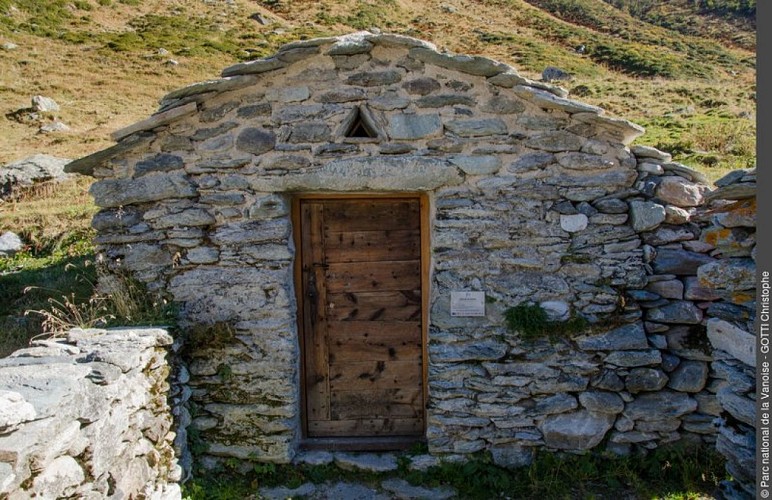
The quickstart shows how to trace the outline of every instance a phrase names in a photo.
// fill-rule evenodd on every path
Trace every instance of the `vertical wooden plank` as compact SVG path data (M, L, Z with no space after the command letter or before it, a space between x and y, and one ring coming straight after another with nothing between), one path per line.
M423 350L421 363L422 365L422 382L421 386L422 396L422 414L423 430L424 436L426 431L426 409L428 401L428 319L428 315L430 300L430 282L431 268L430 205L427 193L422 193L419 198L420 210L419 209L420 218L421 258L421 319L422 341Z
M307 347L305 343L303 285L303 262L302 249L303 239L301 205L301 198L296 196L291 198L291 218L294 247L293 273L295 298L297 306L296 318L297 324L298 343L300 347L299 387L301 428L304 436L308 435L306 383L306 365Z
M323 230L324 218L324 205L318 202L301 203L303 285L304 290L303 303L303 313L306 374L306 403L308 421L323 420L330 420L329 373L327 330L325 313L326 307L326 288L324 274L325 270Z

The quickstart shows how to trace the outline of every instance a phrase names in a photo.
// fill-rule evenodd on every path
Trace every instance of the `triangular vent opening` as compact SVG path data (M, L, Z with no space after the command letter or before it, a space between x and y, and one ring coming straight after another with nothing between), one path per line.
M356 138L377 138L378 136L376 132L372 128L363 118L360 109L356 108L355 112L356 114L350 126L349 126L344 134L345 137Z
M357 143L363 143L378 142L386 140L386 136L381 129L380 125L366 105L360 105L351 109L346 117L341 124L336 136L344 142Z

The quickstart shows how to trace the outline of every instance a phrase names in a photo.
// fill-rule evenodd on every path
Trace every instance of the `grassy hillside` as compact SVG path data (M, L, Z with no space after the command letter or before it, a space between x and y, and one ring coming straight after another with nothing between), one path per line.
M409 0L325 1L295 0L0 0L0 47L12 42L17 48L0 50L0 165L38 153L74 158L110 146L109 133L146 117L157 108L158 99L171 90L218 75L222 68L234 62L268 55L288 41L374 28L423 38L455 52L486 55L512 65L536 80L546 66L556 66L574 74L574 80L564 84L574 98L604 107L612 115L625 117L647 127L648 133L637 141L672 152L676 159L705 171L713 180L730 169L755 166L755 0L741 0ZM73 301L84 301L95 272L85 264L91 260L88 221L94 209L85 193L87 181L27 195L20 200L0 205L0 232L11 229L23 235L29 250L15 259L0 259L0 330L13 329L16 340L0 343L0 355L40 329L40 321L20 316L24 310L46 308L48 299L74 294ZM30 106L30 97L41 93L58 101L62 110L32 121L16 111ZM65 122L72 130L51 134L38 133L41 124L55 119Z

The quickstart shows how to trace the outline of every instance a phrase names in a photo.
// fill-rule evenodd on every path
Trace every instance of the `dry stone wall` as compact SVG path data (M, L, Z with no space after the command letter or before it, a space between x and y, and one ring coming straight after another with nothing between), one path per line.
M703 234L708 243L715 247L714 253L718 261L701 266L697 271L700 284L713 292L716 299L706 310L707 322L707 335L713 349L713 369L717 402L721 408L716 447L727 459L727 471L735 480L723 484L726 498L755 498L756 444L756 340L754 321L760 311L756 310L755 236L756 226L756 183L755 170L733 172L716 182L717 189L708 196L714 208L709 215L709 225Z
M225 457L290 462L301 437L291 201L295 193L426 193L431 209L431 274L428 337L428 445L434 454L466 454L488 449L500 465L528 464L534 448L579 451L601 446L620 453L682 440L715 442L721 385L706 337L707 318L746 304L706 290L717 255L736 243L738 252L750 252L751 241L740 228L718 234L704 227L705 178L653 148L625 146L643 130L627 121L606 117L599 108L567 99L562 89L524 79L508 66L483 58L441 53L425 42L394 35L361 33L346 37L312 40L286 45L276 56L227 68L222 79L177 90L165 98L157 115L117 133L118 145L68 166L98 178L91 191L102 210L94 219L98 243L107 259L182 305L181 319L187 338L192 432L206 444L205 466ZM581 316L592 326L578 335L527 341L504 325L507 308L524 303L539 305L557 323ZM485 317L461 318L450 316L450 291L483 290L487 298ZM373 137L348 137L348 129L360 119Z
M167 399L169 393L167 351L173 340L166 331L155 329L117 329L113 330L72 330L65 338L35 342L33 347L17 351L7 358L0 360L0 496L13 499L44 498L126 499L130 498L173 499L181 497L178 482L182 473L172 448L172 415Z

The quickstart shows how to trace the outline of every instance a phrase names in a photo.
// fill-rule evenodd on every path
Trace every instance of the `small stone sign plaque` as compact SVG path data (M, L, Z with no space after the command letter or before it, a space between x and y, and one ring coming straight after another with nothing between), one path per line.
M485 292L475 292L459 291L457 292L451 292L451 317L476 317L485 316Z

